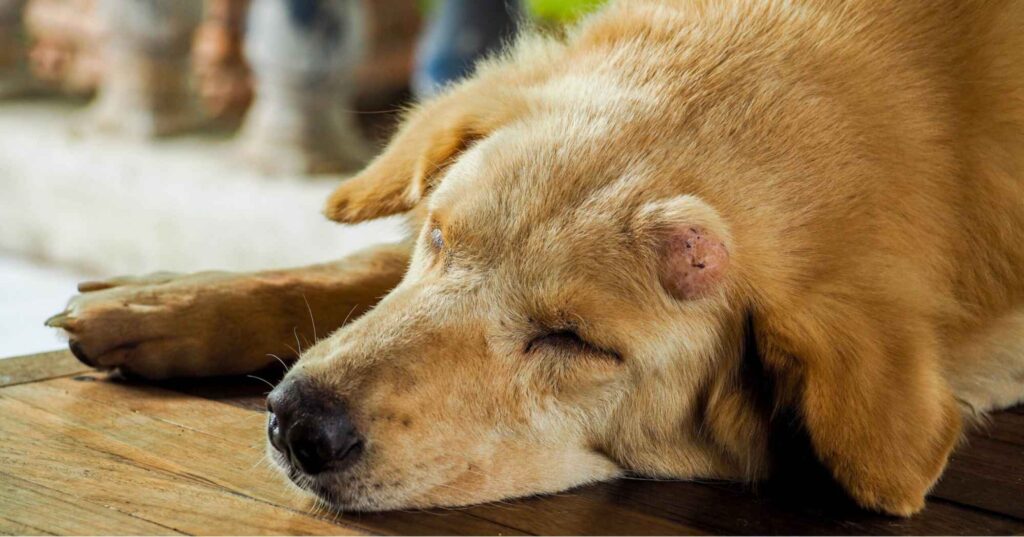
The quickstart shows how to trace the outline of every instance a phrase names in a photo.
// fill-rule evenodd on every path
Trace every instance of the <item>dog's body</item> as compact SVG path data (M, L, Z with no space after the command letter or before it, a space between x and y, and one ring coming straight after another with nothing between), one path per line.
M327 216L346 223L408 211L417 240L329 266L246 276L216 274L177 279L88 284L56 324L72 333L72 350L89 363L159 376L242 372L266 365L310 314L321 331L340 326L395 287L377 307L307 351L270 398L272 454L295 482L345 509L462 504L559 489L629 471L659 476L759 479L771 472L773 417L785 409L799 417L816 455L857 503L904 516L919 510L961 433L961 417L1016 404L1024 395L1024 179L1024 1L899 1L753 2L642 0L612 4L562 40L532 38L412 115L384 153L330 197Z

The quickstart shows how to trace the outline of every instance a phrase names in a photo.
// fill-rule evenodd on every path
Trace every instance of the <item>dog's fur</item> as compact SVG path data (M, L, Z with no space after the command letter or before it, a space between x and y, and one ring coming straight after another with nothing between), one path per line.
M87 285L66 313L52 322L71 331L75 352L91 363L155 376L237 372L257 368L306 313L332 328L401 280L372 310L307 350L289 373L346 402L367 445L363 458L346 472L306 476L286 467L298 483L346 510L465 504L565 488L630 471L652 476L760 479L772 472L771 433L779 415L796 416L817 457L852 498L865 507L903 516L919 511L960 435L962 418L1015 404L1024 398L1024 152L1024 6L1020 0L629 1L611 4L564 37L524 37L507 56L485 63L474 77L414 111L383 154L331 196L326 215L344 223L408 212L415 240L333 266L260 275L208 275L156 284L117 282Z

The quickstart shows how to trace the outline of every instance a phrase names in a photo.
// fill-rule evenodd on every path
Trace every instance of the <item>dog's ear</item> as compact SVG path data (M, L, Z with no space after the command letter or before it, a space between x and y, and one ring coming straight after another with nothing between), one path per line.
M658 259L659 279L665 291L676 299L689 300L704 298L720 290L727 275L730 262L729 231L717 213L699 198L692 196L681 196L651 203L642 208L636 219L640 227L645 229L645 236L651 240Z
M899 309L900 297L862 290L858 293L841 293L806 281L796 299L755 307L755 328L758 351L775 384L775 404L798 416L818 459L853 499L863 507L905 517L922 510L926 495L945 467L949 453L959 437L960 417L955 400L941 377L937 338L921 323Z
M325 216L338 222L353 223L410 211L433 188L447 166L476 141L487 136L519 115L524 108L518 94L510 87L495 88L484 80L475 80L463 84L437 99L427 103L412 112L388 145L362 172L342 183L330 196L325 208Z
M660 256L661 284L675 299L689 301L716 296L734 302L748 296L757 355L771 381L772 407L766 417L783 410L798 417L816 456L849 495L862 506L906 517L922 509L925 496L940 475L960 432L960 412L941 374L940 340L922 317L908 312L913 301L906 289L879 279L854 284L831 273L822 277L824 281L756 281L774 271L751 266L759 261L744 256L725 221L712 207L689 195L645 205L638 218L643 226L654 231L655 247ZM731 424L732 429L757 432L757 427L741 429ZM733 403L750 403L741 397ZM772 267L776 262L761 261Z

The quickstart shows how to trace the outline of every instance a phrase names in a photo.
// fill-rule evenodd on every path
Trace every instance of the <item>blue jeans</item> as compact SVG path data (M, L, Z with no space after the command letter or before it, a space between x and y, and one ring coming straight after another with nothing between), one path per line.
M417 46L416 64L411 87L417 99L422 100L439 92L446 86L472 73L476 61L510 42L516 34L522 14L521 0L440 0Z

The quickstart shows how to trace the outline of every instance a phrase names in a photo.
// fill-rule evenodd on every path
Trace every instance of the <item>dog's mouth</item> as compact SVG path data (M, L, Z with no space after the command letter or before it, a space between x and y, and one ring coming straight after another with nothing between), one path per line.
M267 447L268 455L281 474L285 476L292 485L305 493L313 496L321 506L341 512L371 512L416 507L430 507L426 505L419 505L409 499L416 496L416 489L408 487L409 480L397 479L389 481L372 478L366 470L359 465L341 470L327 470L313 475L305 472L294 464L283 454L268 443Z
M336 483L342 479L341 472L335 471L328 471L313 475L306 473L297 467L283 454L268 443L267 449L269 458L273 461L279 472L285 476L291 484L305 493L313 495L321 503L338 510L347 510L350 503L344 495L327 484Z

